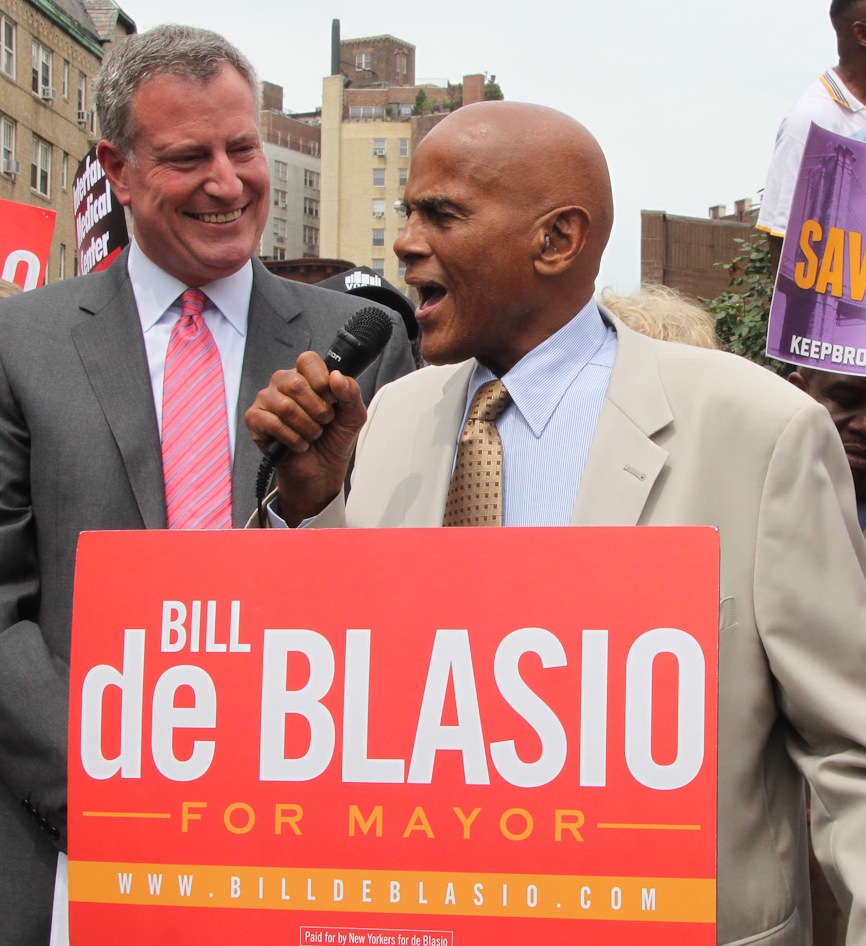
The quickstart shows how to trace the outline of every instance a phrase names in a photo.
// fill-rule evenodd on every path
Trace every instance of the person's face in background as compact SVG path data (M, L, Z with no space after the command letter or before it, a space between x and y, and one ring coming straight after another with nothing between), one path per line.
M840 435L852 472L858 504L866 503L866 376L848 375L801 367L789 376L789 380L827 408Z

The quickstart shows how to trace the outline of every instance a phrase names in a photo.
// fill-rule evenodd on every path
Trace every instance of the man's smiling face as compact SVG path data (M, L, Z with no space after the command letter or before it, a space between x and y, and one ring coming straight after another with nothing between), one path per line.
M118 200L133 211L135 240L149 258L167 272L193 287L236 273L256 253L267 218L270 180L259 132L256 100L244 76L228 65L212 79L202 82L163 73L146 80L134 95L132 112L135 146L132 156L124 156L110 145L100 154Z

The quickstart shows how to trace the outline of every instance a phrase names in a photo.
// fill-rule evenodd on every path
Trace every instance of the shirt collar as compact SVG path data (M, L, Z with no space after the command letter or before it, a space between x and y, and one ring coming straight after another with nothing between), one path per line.
M835 70L829 69L821 76L820 80L825 87L828 93L836 103L852 112L856 112L866 108L866 105L858 100L846 87L841 78Z
M528 353L501 378L514 403L535 435L540 436L566 391L585 367L598 355L612 330L604 323L594 299L591 299L582 310L554 334ZM467 401L469 403L480 385L495 378L494 374L480 363L476 363L470 382ZM604 361L612 365L612 354Z
M188 288L183 282L166 272L149 259L134 239L131 243L127 266L143 331L151 329L173 305L184 290ZM253 277L251 260L247 262L241 269L229 276L205 284L201 288L211 302L243 338L246 334Z

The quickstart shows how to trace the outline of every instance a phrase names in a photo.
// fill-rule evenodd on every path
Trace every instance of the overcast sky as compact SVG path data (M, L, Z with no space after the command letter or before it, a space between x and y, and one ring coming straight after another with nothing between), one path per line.
M460 81L465 73L494 73L507 99L539 103L557 108L582 121L598 138L610 161L617 218L599 282L627 292L638 286L640 273L640 210L650 209L704 217L711 205L726 204L731 212L736 198L758 199L779 121L811 81L836 61L835 39L827 14L830 0L729 0L710 4L704 0L612 0L546 0L542 2L442 0L423 4L397 0L278 3L274 0L118 0L140 31L167 21L208 27L226 35L250 57L261 78L282 85L286 110L307 111L321 104L321 81L330 69L331 20L340 19L343 39L390 33L416 46L416 79Z

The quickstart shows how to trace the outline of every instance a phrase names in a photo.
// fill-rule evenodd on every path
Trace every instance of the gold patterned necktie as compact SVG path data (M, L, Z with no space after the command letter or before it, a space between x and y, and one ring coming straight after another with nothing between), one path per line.
M502 445L495 421L510 401L510 396L501 380L497 379L482 385L475 394L460 439L442 526L501 526L502 502Z

